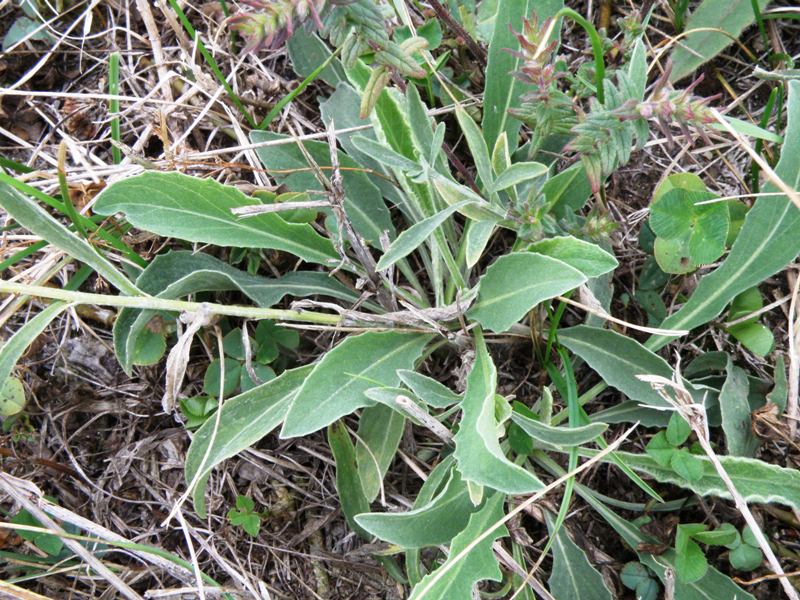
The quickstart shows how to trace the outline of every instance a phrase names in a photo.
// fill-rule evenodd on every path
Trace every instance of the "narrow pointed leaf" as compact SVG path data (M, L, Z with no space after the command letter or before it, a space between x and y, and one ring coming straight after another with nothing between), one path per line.
M360 408L374 404L363 394L367 389L381 385L393 387L399 383L397 369L410 369L421 355L423 349L430 339L430 335L387 331L389 332L370 332L348 337L320 360L298 393L289 410L281 434L282 438L297 437L311 433L320 429Z
M6 183L0 183L0 205L13 219L32 233L40 237L77 260L89 266L121 292L128 295L141 295L141 291L111 263L84 240L73 233L51 216L37 203Z
M418 397L427 404L435 408L446 408L461 401L461 396L457 394L436 380L416 372L408 370L401 370L397 373L403 383L411 389L414 393Z
M364 495L357 469L355 449L344 422L338 421L329 425L327 432L328 440L336 465L336 489L342 512L350 528L365 539L370 539L369 534L359 526L353 517L369 510L369 503Z
M495 180L492 189L493 192L504 190L512 186L527 182L546 174L549 168L545 165L537 162L519 162L511 165L501 173L498 176Z
M511 416L513 421L535 440L551 445L560 446L578 446L593 441L609 427L603 423L596 423L572 428L552 426L529 418L515 411Z
M381 404L364 409L359 420L358 435L356 446L356 455L358 471L365 497L370 503L378 496L383 479L397 451L405 426L406 420L403 415L387 406Z
M390 245L375 267L379 270L386 269L415 250L429 238L439 226L443 224L449 217L469 204L469 200L448 207L434 215L423 220L413 225L401 233Z
M727 453L734 456L753 457L758 446L758 442L752 430L751 410L748 398L750 387L746 371L734 365L729 356L728 360L726 380L720 391L719 402L722 420L722 427L725 434Z
M30 345L48 326L54 320L71 305L61 302L53 302L28 321L0 346L0 387L10 377L15 366Z

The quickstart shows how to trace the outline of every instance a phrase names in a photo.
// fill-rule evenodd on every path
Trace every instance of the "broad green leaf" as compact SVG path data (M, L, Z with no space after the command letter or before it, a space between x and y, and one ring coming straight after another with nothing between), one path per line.
M475 509L470 499L466 484L461 479L457 471L453 471L443 490L428 502L409 511L394 513L368 513L357 515L355 519L357 523L372 535L403 548L418 548L450 543L454 536L463 530L467 525L470 515Z
M669 77L673 83L689 75L700 66L714 57L737 39L744 29L755 22L755 17L752 0L703 0L687 20L684 31L689 34L677 44L671 56L673 67ZM758 10L762 11L770 0L757 0ZM691 32L699 29L703 30Z
M491 534L477 544L464 556L458 560L458 556L477 538L503 518L505 496L499 493L495 493L486 499L481 509L471 515L466 528L453 539L448 558L440 567L429 574L412 590L409 600L458 600L471 598L474 584L482 580L501 581L502 574L492 549L492 544L497 539L509 534L505 526L496 527Z
M571 428L548 425L525 416L515 411L510 418L535 440L551 445L560 446L578 446L594 440L606 430L608 426L603 423L597 423Z
M558 236L550 238L546 238L532 244L528 247L529 251L559 260L580 271L588 278L594 278L614 270L619 265L614 256L597 245L571 236Z
M218 358L211 361L204 375L203 382L203 393L217 397L220 395L220 387L222 384L222 391L225 397L230 396L239 386L240 378L242 371L242 365L239 361L226 357L222 361ZM224 382L222 379L224 374Z
M688 237L668 239L658 237L654 243L654 256L658 265L665 273L681 275L689 273L697 269L698 265L692 260L691 253L689 248Z
M794 469L784 468L757 459L720 455L719 459L737 489L747 502L764 504L779 503L795 509L800 508L800 472ZM702 476L694 481L689 481L675 473L672 469L661 466L649 455L624 452L615 453L632 469L653 478L662 483L668 483L689 489L701 496L713 496L730 499L730 494L707 457L693 456L703 467ZM587 457L595 456L596 451L581 447L580 454ZM603 458L604 462L610 462L610 458Z
M327 434L328 440L336 465L336 489L341 510L350 528L366 540L370 540L370 535L358 525L354 517L369 510L369 503L364 495L357 467L355 450L346 427L342 421L337 421L328 425Z
M356 455L358 471L365 497L370 503L378 496L383 479L397 451L405 426L406 421L403 415L389 407L381 404L364 409L359 420L358 435L356 443Z
M549 257L527 252L518 252L502 256L492 264L481 278L477 301L468 312L469 317L495 332L504 332L541 302L562 294L579 286L587 280L584 274L563 262Z
M72 233L63 225L51 216L37 203L7 184L0 182L0 206L18 223L32 233L40 237L77 260L89 266L123 294L130 295L141 295L141 291L111 263L83 239Z
M342 182L345 194L344 207L346 213L357 233L370 243L378 247L381 234L386 230L392 238L394 231L390 214L383 200L382 194L363 171L363 167L342 152L338 152L338 158L341 168ZM276 180L286 184L292 191L305 192L309 190L320 189L321 185L309 170L309 165L298 144L291 137L264 131L254 131L249 135L254 143L265 142L284 142L279 145L262 146L255 149L263 165ZM331 166L330 150L326 142L304 141L302 145L317 165L324 168ZM324 171L327 178L331 176L330 171Z
M185 251L173 251L166 254L157 256L139 276L135 285L145 293L156 296L173 299L204 291L221 291L238 290L260 307L270 307L288 295L296 297L325 296L351 303L358 301L358 295L335 279L322 272L302 271L291 272L274 279L250 274L235 268L208 254ZM128 374L134 364L142 364L141 360L137 360L137 350L145 339L154 338L146 327L157 311L123 308L114 323L114 342L115 352L122 367ZM156 336L162 340L161 344L163 353L163 336ZM154 360L160 359L161 353Z
M725 434L727 453L731 455L747 457L753 457L758 446L758 441L752 430L751 409L748 401L749 389L749 383L746 371L734 365L729 356L728 360L726 380L720 392L719 402L722 418L722 427Z
M0 417L9 417L19 413L23 410L26 404L26 397L24 387L22 381L15 377L8 376L0 380Z
M675 582L675 598L682 600L718 600L722 598L735 598L739 600L756 600L753 596L738 587L731 579L711 566L700 580L689 583ZM644 534L631 523L618 515L595 497L590 489L578 484L576 490L606 521L625 541L632 548L637 548L641 544L653 544L659 541ZM641 551L637 553L640 561L651 569L663 583L665 577L665 572L667 567L677 572L677 558L674 550L669 549L658 556Z
M513 53L519 50L519 42L513 32L522 32L523 20L530 18L535 8L540 25L544 19L554 16L563 6L563 0L499 0L495 21L496 25L489 46L484 99L483 134L488 148L494 148L496 139L502 132L506 132L511 150L516 149L520 122L508 114L509 108L517 108L521 102L521 97L526 90L524 85L513 76L518 69L523 59ZM554 38L558 38L560 28L556 27L554 31Z
M318 430L349 414L358 409L374 403L363 394L367 389L381 385L392 387L399 384L398 369L411 369L432 336L421 334L386 331L382 332L368 332L348 337L323 356L318 362L293 401L285 420L281 433L282 438L298 437Z
M770 353L774 346L775 340L774 335L771 330L760 323L756 322L747 322L728 327L728 332L732 335L746 348L758 357L763 357Z
M688 482L695 482L703 476L703 466L698 457L692 454L685 448L675 449L670 458L670 467L674 472Z
M691 427L685 419L677 412L673 412L671 416L665 433L667 441L673 446L676 447L680 446L686 442L691 432Z
M461 203L467 203L458 211L467 217L476 221L490 220L496 222L502 219L503 215L495 209L478 194L468 187L438 173L429 173L431 183L446 204L451 206Z
M737 570L742 571L751 571L757 569L763 561L763 555L760 548L743 543L729 553L729 560L732 567Z
M416 223L404 231L392 242L375 267L379 270L386 269L415 250L431 236L438 227L442 225L450 216L470 203L466 201L448 207L434 215Z
M424 413L428 413L427 406L422 400L415 395L404 388L394 387L375 387L367 389L364 393L368 399L391 409L406 417L409 417L414 424L421 425L416 415L412 414L405 406L401 406L397 401L398 396L404 396L410 400Z
M718 529L696 533L692 537L697 541L706 545L727 546L737 541L738 534L735 527L729 523L722 523Z
M553 534L554 519L546 512L547 525L550 534L553 538L552 548L553 560L551 574L548 580L549 589L552 595L559 600L612 600L614 597L605 584L602 574L595 569L582 549L576 545L570 537L565 527L561 527Z
M49 324L71 305L63 302L53 302L40 311L37 315L30 319L0 346L0 384L8 380L15 366L31 343L47 328Z
M676 446L667 440L666 432L662 430L652 437L645 447L646 454L653 458L657 464L663 467L669 467L673 456L676 451Z
M214 417L206 421L195 433L186 456L185 467L185 480L190 484L197 474L201 473L197 485L192 492L195 510L201 517L205 517L205 504L204 493L208 475L213 468L224 460L233 456L255 443L275 429L282 421L294 396L313 367L310 365L287 371L270 381L226 401L220 410L218 428Z
M468 379L465 395L461 404L463 413L455 439L454 455L463 478L467 481L510 494L520 494L539 490L544 486L533 474L508 460L500 447L497 424L495 417L495 400L497 372L482 337L479 334L476 338L476 357Z
M796 235L800 226L800 212L786 196L768 196L757 199L753 207L748 213L743 226L723 264L711 273L703 277L692 295L682 308L663 322L661 327L679 329L691 329L707 322L717 316L734 297L745 290L758 284L783 268L800 253L800 238ZM789 82L788 124L781 156L775 171L793 189L800 189L800 81ZM653 336L646 345L652 349L660 348L673 338L664 336ZM769 182L762 191L773 193L779 190Z
M679 582L686 584L698 581L708 572L708 563L702 550L696 542L688 540L685 545L682 552L678 552L675 560L676 576Z
M397 373L403 383L411 389L414 393L418 397L427 404L435 408L446 408L461 401L461 396L457 394L436 380L416 372L408 370L399 370Z
M708 191L692 191L681 188L674 188L651 203L649 223L652 230L658 237L668 240L686 240L690 258L695 265L707 264L716 260L724 251L730 220L727 203L700 204L696 203L718 197Z
M545 175L549 171L546 165L536 162L520 162L511 165L499 174L495 180L491 191L495 192L503 190Z
M783 137L756 125L748 121L725 115L724 118L734 130L743 135L779 144L783 143ZM726 131L726 129L721 123L712 123L711 128L721 131Z
M771 351L774 344L774 335L770 330L758 322L758 317L754 317L741 323L728 327L728 332L744 345L748 349L758 356L765 356ZM734 320L759 310L763 307L763 298L757 287L753 287L736 296L731 303L728 319Z
M202 179L175 172L168 173L148 171L139 175L118 181L101 192L93 208L94 212L101 215L124 213L128 222L137 227L165 237L174 237L188 241L225 246L283 250L310 262L327 264L338 259L330 241L317 234L309 224L289 224L276 214L269 213L247 218L240 218L230 213L233 208L258 204L258 200L250 198L234 187L223 185L212 179Z

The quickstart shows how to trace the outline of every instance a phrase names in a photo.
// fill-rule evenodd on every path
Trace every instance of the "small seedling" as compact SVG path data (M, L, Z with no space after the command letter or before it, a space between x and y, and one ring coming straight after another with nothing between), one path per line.
M267 516L267 513L263 513L255 512L255 503L253 499L248 496L238 495L236 501L235 508L230 509L227 514L228 519L232 525L241 527L245 532L254 537L258 535L261 524L261 520Z
M656 576L647 566L639 562L629 562L623 568L620 574L621 581L625 587L635 592L637 600L657 600L660 589L660 585Z
M669 467L682 477L689 481L695 481L703 477L704 467L703 462L688 449L682 446L687 440L692 430L684 419L676 412L670 418L667 429L656 434L646 446L646 452L659 464L664 467Z

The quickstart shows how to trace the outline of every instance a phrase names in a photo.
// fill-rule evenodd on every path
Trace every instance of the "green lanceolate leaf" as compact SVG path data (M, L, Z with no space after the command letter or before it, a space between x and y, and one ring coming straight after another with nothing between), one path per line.
M166 254L157 256L137 278L136 284L144 293L165 298L176 299L200 292L238 290L260 307L270 307L288 295L296 297L325 296L351 303L358 301L358 295L335 279L322 272L296 271L275 279L251 274L235 268L208 254L185 251L173 251ZM114 323L114 346L117 357L124 370L129 373L133 364L141 364L137 359L136 350L148 332L146 327L157 311L123 308Z
M743 30L756 20L751 0L704 0L693 12L686 23L685 31L690 33L677 44L672 55L673 68L669 78L673 82L691 74L697 68L718 54L737 39ZM758 10L763 10L770 0L757 0ZM696 29L701 29L702 31L691 32Z
M541 489L544 485L531 473L508 460L501 449L498 439L497 423L495 417L496 370L482 337L479 333L476 337L476 354L475 361L467 381L467 388L461 405L463 413L455 439L455 448L454 455L463 478L468 481L510 494L523 494Z
M330 241L318 235L308 224L289 224L276 214L263 214L253 217L241 218L231 214L231 209L258 204L257 200L250 198L234 187L223 185L211 179L200 179L175 172L167 173L149 171L140 175L121 180L108 187L98 197L93 209L97 214L106 215L124 213L128 222L137 227L162 236L222 246L274 249L289 252L309 262L326 264L336 260L337 256Z
M519 107L525 86L514 77L514 72L518 70L522 60L512 52L519 50L519 42L513 33L522 31L523 19L530 18L535 9L540 24L546 18L554 16L563 6L563 0L499 0L493 35L489 47L484 100L483 133L488 148L494 148L496 139L502 132L506 132L511 150L516 149L520 122L508 114L508 109ZM553 35L558 36L557 28Z
M379 405L365 408L361 415L357 432L356 455L359 475L365 496L370 503L379 495L383 479L397 451L405 426L406 419L403 415L387 406Z
M561 527L553 534L553 518L546 514L547 523L550 534L554 536L552 547L553 563L551 574L548 580L549 590L557 600L610 600L614 597L606 586L602 575L592 566L583 550L577 546L570 537L565 527Z
M195 433L186 456L185 475L187 483L191 483L199 472L198 483L192 492L195 509L201 517L205 515L205 504L204 493L208 475L213 468L226 459L236 455L268 434L280 425L292 400L313 367L309 365L285 372L274 379L226 401L220 410L218 425L214 417L209 418Z
M434 379L413 371L407 370L399 370L397 373L403 383L407 386L425 403L435 408L446 408L461 401L461 396L457 394L445 386Z
M683 600L717 600L721 598L734 598L744 600L756 600L753 596L741 589L728 577L712 567L707 570L705 575L699 580L687 583L676 580L674 597ZM637 548L641 544L651 544L659 542L644 534L631 523L618 515L595 497L591 490L581 485L577 485L576 490L609 524L625 541L631 548ZM637 552L640 561L654 571L663 583L667 567L672 569L673 573L677 571L677 557L674 550L669 549L658 556L643 552Z
M657 375L668 378L672 377L673 372L670 366L660 357L650 351L633 339L609 330L585 326L578 326L559 331L559 342L586 361L608 384L619 390L631 399L647 405L663 407L669 406L652 388L649 384L638 379L637 375Z
M0 183L0 206L17 222L31 232L68 254L75 259L89 266L121 292L128 295L141 295L140 290L121 273L117 270L115 266L100 254L83 239L74 234L52 217L34 201L7 184Z
M748 399L749 391L749 383L746 371L734 365L729 356L728 360L726 380L720 392L719 402L722 419L722 427L725 434L726 444L728 454L736 456L753 457L758 446L758 442L752 430L751 410Z
M369 534L359 526L354 517L369 510L369 503L364 495L357 469L355 449L343 421L338 421L328 426L328 442L336 463L336 489L343 514L350 528L365 539L370 539Z
M298 437L318 430L358 409L374 403L363 394L367 389L381 385L391 387L395 386L400 382L396 370L412 368L430 339L430 335L396 332L368 332L347 338L332 350L326 353L318 363L295 398L287 415L281 434L281 438Z
M476 509L470 499L467 487L456 470L452 470L450 477L445 487L427 503L410 511L395 513L368 513L357 515L355 519L357 523L372 535L403 548L419 548L450 543L453 538L466 527L471 513Z
M757 459L731 456L719 456L720 461L736 487L746 501L753 503L779 503L797 509L800 505L800 472L794 469L783 468ZM713 496L730 499L730 494L707 457L691 455L702 467L702 473L698 479L690 481L679 475L671 468L661 466L652 456L623 452L616 452L620 459L633 470L653 478L662 483L669 483L689 489L702 496ZM590 457L597 453L593 450L581 448L580 452L583 456ZM605 462L612 460L606 457Z
M748 213L743 226L723 264L711 273L703 277L692 295L682 308L663 322L662 327L676 329L691 329L709 321L718 315L733 298L745 290L754 286L783 268L800 253L800 238L796 235L800 224L800 212L786 196L769 196L758 199ZM776 174L792 188L800 190L800 81L789 82L788 125L781 157L775 170ZM664 336L655 336L646 343L649 348L660 348L672 339ZM779 190L770 183L764 186L763 191L774 193Z
M449 217L471 203L466 201L448 207L434 215L423 220L413 225L399 235L390 245L375 267L379 270L386 269L415 250L431 236L437 228L441 226Z
M541 302L562 294L584 283L587 279L583 273L559 260L533 253L520 252L502 256L492 264L481 278L478 299L468 313L470 317L495 332L504 332L528 313L532 308Z
M46 307L35 316L29 320L10 337L0 348L0 386L10 377L13 369L28 347L47 327L50 323L69 307L69 304L62 302L55 302Z
M597 245L571 236L560 236L541 240L532 244L528 247L529 251L559 260L582 272L588 278L594 278L614 270L619 265L614 256Z
M477 172L484 189L492 190L494 186L494 180L488 148L486 142L481 133L481 129L477 126L475 122L463 108L457 106L456 113L456 117L467 142L470 152L475 163Z
M344 209L354 228L358 234L370 243L379 247L380 236L385 230L393 238L394 230L390 215L380 191L363 171L362 166L340 151L338 157L342 172L342 182L345 194ZM305 192L309 190L321 189L321 185L309 169L309 165L298 144L293 141L291 137L263 131L252 131L251 138L254 143L267 142L284 142L278 145L262 146L255 150L263 165L276 179L289 187L292 191ZM317 165L324 168L331 166L330 151L327 143L306 141L302 145ZM328 179L333 174L328 170L323 172Z
M459 554L477 538L504 517L503 509L505 497L498 492L486 499L481 509L471 515L467 526L452 542L448 559L436 570L427 575L412 591L409 600L451 600L471 598L473 586L481 580L500 581L502 576L491 546L495 540L509 534L505 526L497 527L491 534L474 546L470 552L459 558Z
M608 426L603 423L595 423L573 428L552 426L529 418L515 411L511 416L512 420L534 439L549 445L570 447L587 443L594 440L606 430Z
M546 165L536 162L519 162L511 165L499 174L495 180L491 190L493 192L504 190L510 187L525 183L546 174L549 168Z

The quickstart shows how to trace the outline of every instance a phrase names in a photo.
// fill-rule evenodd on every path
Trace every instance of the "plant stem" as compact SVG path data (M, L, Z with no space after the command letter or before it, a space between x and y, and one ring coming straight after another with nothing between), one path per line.
M339 325L343 319L339 315L287 309L277 309L183 301L149 296L118 296L80 292L51 287L27 285L0 280L0 293L21 294L64 301L79 304L90 304L94 305L156 310L196 312L204 307L210 314L239 317L250 319L266 319L280 321L289 321L328 325Z
M593 52L595 64L595 75L596 93L598 101L603 105L605 100L604 93L604 82L605 74L604 55L601 38L595 27L581 15L572 9L564 8L559 11L555 16L556 20L561 17L568 17L580 25L588 34L591 44Z

